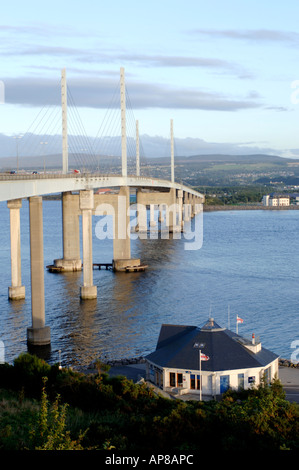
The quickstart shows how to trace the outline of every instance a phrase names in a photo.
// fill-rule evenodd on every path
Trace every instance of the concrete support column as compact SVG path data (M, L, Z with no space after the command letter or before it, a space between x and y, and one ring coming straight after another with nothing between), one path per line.
M194 202L194 212L196 216L200 211L200 199L197 197L195 197Z
M80 234L79 211L79 197L76 193L74 196L71 192L64 192L62 195L62 216L63 238L63 258L54 260L54 267L61 267L63 271L80 271L82 268L82 262L80 258Z
M196 209L197 199L195 195L193 197L193 209L194 217L197 213L197 207Z
M136 199L138 207L138 212L137 216L138 224L137 231L142 232L147 232L147 213L146 204L144 204L144 199L140 190L137 190Z
M163 213L163 204L160 204L159 207L159 217L158 221L161 222L165 221L164 220Z
M191 217L192 219L195 215L195 197L194 195L190 195L191 203Z
M27 329L27 343L33 346L42 346L50 344L50 327L45 326L45 309L44 286L44 266L43 243L43 218L42 197L36 196L29 198L30 237L30 249L31 271L31 295L32 317L32 327Z
M93 285L93 269L92 246L92 213L94 206L94 194L92 190L84 190L80 191L79 200L80 208L82 215L82 235L83 257L83 285L80 289L80 297L85 300L90 299L95 299L97 296L97 287Z
M115 209L114 226L113 251L113 269L116 271L124 271L127 267L140 265L140 259L131 259L130 232L130 215L129 211L130 207L130 187L121 187L119 192L117 204Z
M190 219L190 208L188 196L187 196L185 192L184 199L183 217L184 222L188 222Z
M155 206L154 204L150 204L150 225L151 227L155 227L156 225L156 221L154 220L155 212Z
M14 300L19 300L25 298L25 286L22 285L21 278L21 254L20 231L20 209L22 205L22 199L18 199L16 200L12 200L7 202L7 206L10 210L10 236L11 258L11 285L8 289L8 295L9 299Z
M178 212L178 207L176 195L176 190L174 189L170 189L170 205L167 209L168 213L169 233L174 233L180 231L180 226L179 228L177 220Z
M183 192L182 190L178 190L178 208L179 212L178 217L178 224L181 230L182 232L183 230L184 225L183 216Z

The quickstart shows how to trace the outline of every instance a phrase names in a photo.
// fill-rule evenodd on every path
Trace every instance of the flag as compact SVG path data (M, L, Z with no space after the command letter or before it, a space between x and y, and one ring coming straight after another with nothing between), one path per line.
M241 319L240 316L239 318L237 314L237 323L243 323L243 319Z
M209 359L210 358L206 355L202 353L201 354L200 359L203 361L208 361Z

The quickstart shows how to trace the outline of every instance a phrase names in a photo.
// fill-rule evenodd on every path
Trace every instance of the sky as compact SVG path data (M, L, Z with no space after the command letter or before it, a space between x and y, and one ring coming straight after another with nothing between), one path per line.
M9 2L1 2L0 29L0 136L10 137L26 133L43 107L60 107L60 70L66 69L68 87L88 136L97 136L119 87L120 67L124 68L129 107L134 120L138 120L140 136L146 135L155 140L168 139L170 135L170 120L173 120L175 138L182 153L265 153L295 158L299 156L299 2L295 0L247 0L183 0L153 0L146 2L133 0L108 2L100 0L53 0L49 2L13 0Z

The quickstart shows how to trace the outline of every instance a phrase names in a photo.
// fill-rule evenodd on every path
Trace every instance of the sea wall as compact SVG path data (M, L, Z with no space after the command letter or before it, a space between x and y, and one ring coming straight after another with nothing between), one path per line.
M237 205L209 205L203 204L203 211L205 212L218 211L245 210L273 210L277 211L290 210L299 210L299 206L292 205L288 206L272 207L274 206L253 205L249 204Z

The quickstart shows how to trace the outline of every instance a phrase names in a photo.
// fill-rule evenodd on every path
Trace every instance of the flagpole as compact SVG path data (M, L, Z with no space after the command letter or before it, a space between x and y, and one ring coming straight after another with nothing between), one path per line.
M199 356L200 372L200 401L202 401L202 383L201 368L201 350L199 350Z
M236 332L238 335L238 316L237 314L236 321Z

